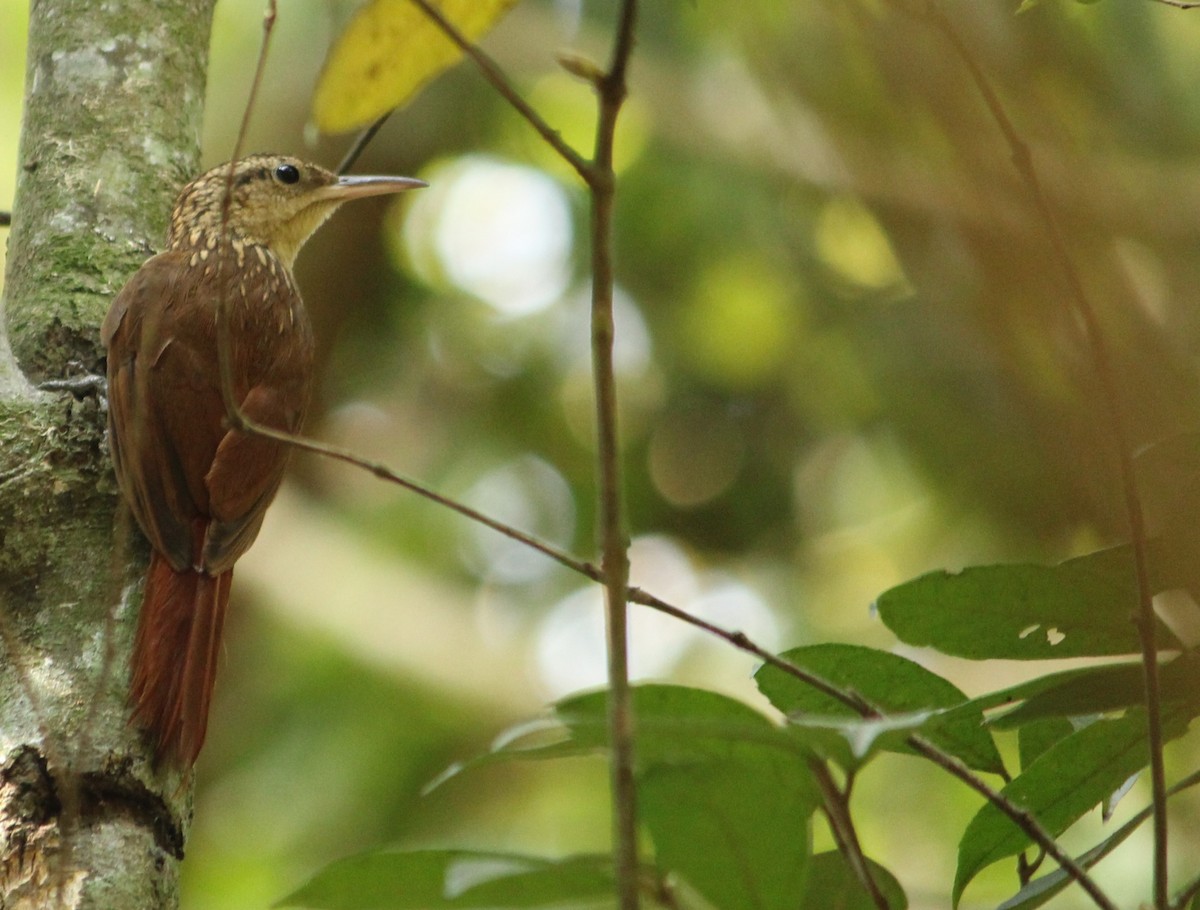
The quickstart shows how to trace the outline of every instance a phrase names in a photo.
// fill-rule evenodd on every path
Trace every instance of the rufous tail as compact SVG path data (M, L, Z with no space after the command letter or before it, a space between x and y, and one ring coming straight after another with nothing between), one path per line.
M233 570L214 576L192 570L176 572L162 555L154 551L148 571L131 664L132 719L144 727L154 743L157 763L168 759L186 770L194 764L204 741Z

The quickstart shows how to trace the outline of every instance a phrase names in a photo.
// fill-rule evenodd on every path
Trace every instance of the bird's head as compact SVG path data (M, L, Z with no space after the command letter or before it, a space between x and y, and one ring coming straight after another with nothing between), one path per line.
M300 248L323 221L343 202L368 196L394 193L426 185L421 181L408 177L340 176L317 165L283 155L255 155L217 166L191 182L181 191L173 211L168 241L172 249L186 249L213 245L221 240L266 246L290 268Z

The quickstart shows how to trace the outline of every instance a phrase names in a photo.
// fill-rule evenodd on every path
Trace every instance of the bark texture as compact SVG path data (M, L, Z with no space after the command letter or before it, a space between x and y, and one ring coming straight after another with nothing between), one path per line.
M150 765L151 749L127 722L127 661L145 557L144 544L117 516L118 499L104 438L104 400L96 394L45 393L34 388L43 381L104 371L98 328L113 294L161 242L174 193L196 170L213 0L35 0L31 3L25 110L0 333L0 908L176 908L178 871L190 818L190 786Z

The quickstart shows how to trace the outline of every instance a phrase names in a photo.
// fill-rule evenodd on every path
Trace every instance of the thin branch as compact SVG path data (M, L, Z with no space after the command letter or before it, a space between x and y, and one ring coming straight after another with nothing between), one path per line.
M240 157L248 131L250 119L256 103L258 92L263 80L270 41L277 16L276 0L267 0L267 8L263 18L263 34L254 74L228 168L225 191L222 199L221 222L223 234L228 223L232 202L232 185L236 161Z
M220 235L223 239L227 234L233 199L233 182L237 161L240 156L259 89L263 80L270 42L277 16L276 0L269 0L263 20L263 34L255 70L233 151L227 169L221 208ZM231 425L240 430L246 421L233 394L234 385L231 329L226 295L220 294L217 301L216 336L220 387L223 403ZM225 257L217 256L216 261L218 287Z
M946 16L932 0L926 5L926 17L945 37L964 64L1008 146L1014 166L1030 194L1050 240L1052 253L1066 280L1073 309L1081 323L1100 388L1104 412L1119 465L1120 479L1131 539L1137 586L1137 607L1134 617L1141 647L1147 711L1147 722L1154 817L1154 906L1160 910L1168 909L1168 825L1156 627L1149 576L1145 524L1118 384L1102 328L1067 245L1053 207L1034 166L1031 151L1017 131L992 85Z
M1162 5L1178 9L1185 10L1200 8L1200 2L1192 2L1192 0L1151 0Z
M856 693L841 688L806 669L761 647L742 632L726 630L691 614L637 587L631 587L628 592L629 601L666 614L724 640L735 647L760 659L772 666L847 706L864 718L882 719L885 715ZM593 580L602 581L597 575Z
M397 472L383 464L371 461L339 447L258 424L242 415L237 429L359 468L487 527L508 538L527 546L566 568L599 584L605 580L602 570L593 563L578 558L534 536L498 520ZM760 646L740 631L730 631L695 616L638 587L628 587L627 600L665 614L710 634L796 678L825 695L842 703L863 717L881 719L884 715L855 693L843 689Z
M613 158L616 124L627 93L626 76L634 39L638 0L622 0L609 68L596 83L599 109L591 174L591 331L599 485L598 514L606 604L608 650L609 724L615 865L620 910L638 910L636 879L638 862L636 789L634 777L635 722L628 668L628 593L629 571L628 538L625 526L613 351L615 338L614 303L613 222L616 183Z
M467 56L475 63L485 78L494 88L564 161L572 167L584 182L590 186L594 177L595 167L565 141L557 130L553 129L522 97L492 58L471 41L428 0L409 0L415 5Z
M839 850L878 910L889 910L889 904L874 877L861 847L849 808L850 786L848 782L844 792L837 786L825 762L813 756L808 764L823 800L823 810Z
M396 110L394 108L381 116L364 130L362 131L336 168L336 174L341 175L346 174L385 123Z
M942 751L920 735L914 734L907 737L905 741L910 747L987 799L1051 857L1089 895L1097 906L1103 910L1118 910L1117 905L1105 894L1082 866L1066 852L1031 813L991 787L958 758Z
M362 458L347 450L311 439L294 435L255 422L240 414L236 430L259 436L305 451L358 467L381 479L399 486L468 518L529 547L567 568L598 582L604 580L601 571L594 564L580 560L531 535L495 519L396 472L384 465Z

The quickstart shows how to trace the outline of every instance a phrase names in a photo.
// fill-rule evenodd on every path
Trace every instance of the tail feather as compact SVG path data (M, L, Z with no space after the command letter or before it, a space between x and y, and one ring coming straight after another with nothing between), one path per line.
M131 664L131 698L134 720L146 728L154 742L157 762L168 758L183 768L192 766L204 741L232 575L231 570L214 577L191 569L177 573L161 555L154 551L148 571Z

